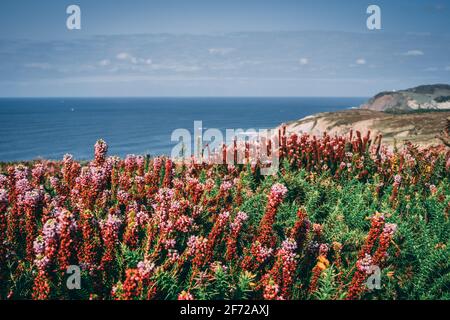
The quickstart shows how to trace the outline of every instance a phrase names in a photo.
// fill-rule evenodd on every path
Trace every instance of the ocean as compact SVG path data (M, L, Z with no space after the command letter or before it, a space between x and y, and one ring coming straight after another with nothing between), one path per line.
M109 145L109 154L123 157L130 154L170 155L171 149L178 142L171 142L171 135L174 129L183 128L193 132L194 121L202 121L203 129L218 128L225 134L225 129L267 129L276 127L281 123L299 119L318 112L335 111L358 106L368 99L365 98L2 98L0 102L0 161L32 160L38 158L61 159L65 153L70 153L77 159L82 160L93 159L93 146L98 139L103 138Z

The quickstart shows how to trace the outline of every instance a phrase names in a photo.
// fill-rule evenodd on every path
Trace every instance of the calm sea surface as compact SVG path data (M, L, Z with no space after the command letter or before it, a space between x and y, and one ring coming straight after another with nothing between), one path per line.
M225 129L251 129L272 128L284 122L295 120L319 112L340 110L360 105L366 98L81 98L42 98L12 99L0 99L0 161L28 160L40 157L51 159L61 159L65 153L70 153L79 159L91 159L93 155L93 146L98 138L102 138L109 143L109 154L123 156L130 154L169 154L176 142L171 142L171 132L179 127L193 131L194 121L198 120L203 122L203 128L219 128L225 135Z

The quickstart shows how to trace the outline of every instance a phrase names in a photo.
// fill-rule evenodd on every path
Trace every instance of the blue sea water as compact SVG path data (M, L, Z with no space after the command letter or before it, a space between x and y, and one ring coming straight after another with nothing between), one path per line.
M208 128L219 128L225 135L225 129L251 129L273 128L284 122L296 120L315 113L339 110L357 106L364 102L366 98L22 98L2 98L0 102L0 161L30 160L38 158L61 159L65 153L72 153L78 160L91 159L93 155L93 146L98 138L103 138L109 145L109 154L123 157L130 154L168 155L176 142L171 142L172 131L178 128L184 128L193 131L194 121L202 121L204 131Z

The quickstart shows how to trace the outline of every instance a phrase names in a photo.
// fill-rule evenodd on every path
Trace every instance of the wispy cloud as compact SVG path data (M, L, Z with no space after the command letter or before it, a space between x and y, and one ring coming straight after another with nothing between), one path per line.
M100 66L105 67L111 65L111 61L108 59L104 59L100 61L99 64Z
M309 63L309 59L307 58L301 58L299 61L300 65L308 65Z
M27 68L37 69L44 70L49 70L53 68L51 64L47 63L35 62L31 62L33 63L26 63L24 66Z
M235 51L237 49L233 48L209 48L208 51L210 54L215 55L226 55Z
M129 53L125 52L122 52L116 55L116 57L117 61L118 60L130 62L133 64L144 64L148 65L152 64L152 60L148 58L139 58Z
M123 52L118 54L117 53L116 58L119 60L127 60L132 57L131 56L131 55L125 52Z
M409 50L406 52L402 54L405 56L423 56L424 54L424 52L420 50Z
M365 65L367 63L365 59L364 58L360 58L356 60L356 64L359 65Z

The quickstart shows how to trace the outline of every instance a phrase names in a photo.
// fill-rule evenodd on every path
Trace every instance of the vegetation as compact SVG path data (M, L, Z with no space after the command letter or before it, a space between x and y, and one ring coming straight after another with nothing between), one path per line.
M280 149L281 165L276 176L261 176L259 163L252 162L242 165L216 165L173 162L163 156L152 159L131 155L124 159L107 156L107 144L100 140L95 147L95 159L83 166L67 154L62 161L39 161L22 164L3 164L0 169L0 299L11 299L450 299L450 227L448 214L450 209L450 154L444 147L420 149L407 144L401 152L390 152L382 146L380 136L373 141L358 134L344 137L282 136ZM81 266L81 290L69 290L66 285L69 265ZM379 269L380 288L370 289L367 284L377 273Z

